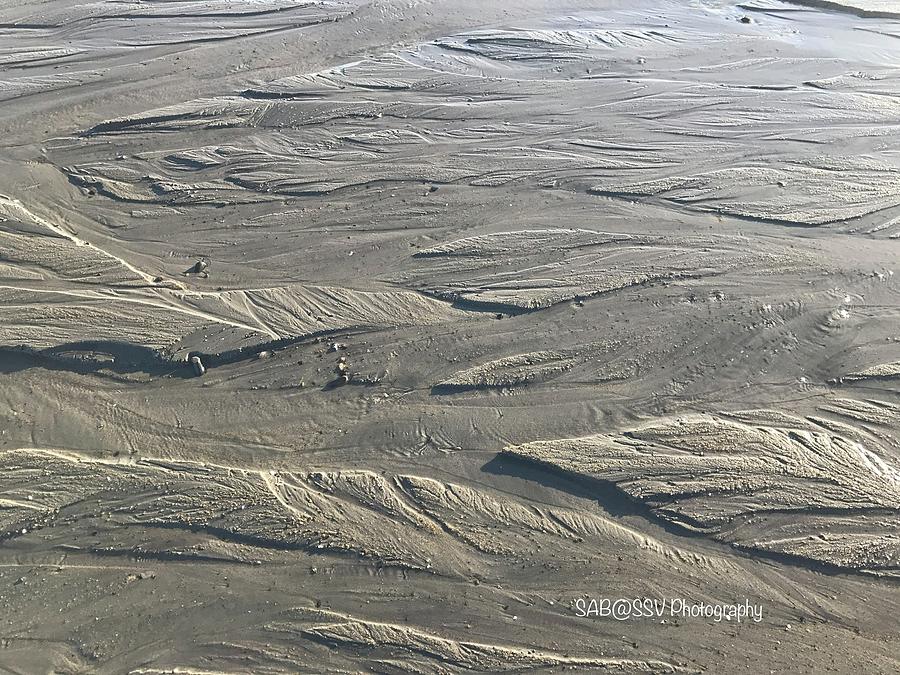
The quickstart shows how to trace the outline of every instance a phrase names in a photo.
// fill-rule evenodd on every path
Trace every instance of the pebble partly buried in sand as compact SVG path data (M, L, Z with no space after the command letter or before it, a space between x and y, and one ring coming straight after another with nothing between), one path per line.
M199 355L193 355L189 357L189 362L193 370L195 375L199 377L205 374L206 369Z

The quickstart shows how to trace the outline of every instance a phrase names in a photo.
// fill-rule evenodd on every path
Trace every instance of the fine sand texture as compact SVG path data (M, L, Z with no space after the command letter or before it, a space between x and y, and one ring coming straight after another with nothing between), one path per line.
M887 0L628 0L2 0L0 9L0 672L134 674L789 673L900 673L900 3ZM761 607L759 620L665 614L614 618L580 611L595 599Z

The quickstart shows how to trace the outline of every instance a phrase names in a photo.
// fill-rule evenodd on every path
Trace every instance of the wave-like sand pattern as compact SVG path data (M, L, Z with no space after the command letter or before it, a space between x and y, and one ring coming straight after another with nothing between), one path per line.
M900 554L891 532L897 528L900 502L900 472L894 456L878 445L815 429L746 424L715 417L690 416L657 422L615 435L540 442L511 447L506 452L574 474L612 483L636 500L649 505L659 516L684 528L746 548L806 558L821 563L875 574L896 575L900 569Z
M0 670L21 673L478 673L482 672L897 673L900 485L898 135L900 24L888 3L849 0L843 9L762 0L740 3L428 0L17 0L0 3L0 590L4 609ZM619 620L587 614L591 601L616 598L760 607L759 622L667 613Z

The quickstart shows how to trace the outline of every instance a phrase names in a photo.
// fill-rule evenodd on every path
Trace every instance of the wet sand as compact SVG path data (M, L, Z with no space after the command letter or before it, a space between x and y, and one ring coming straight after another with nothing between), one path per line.
M900 160L898 156L900 13L893 2L515 2L217 0L110 2L12 0L0 8L0 590L4 605L0 669L17 673L345 673L582 672L895 673L900 603ZM583 611L620 598L668 602L664 614L613 618ZM760 621L673 614L672 604L761 607Z

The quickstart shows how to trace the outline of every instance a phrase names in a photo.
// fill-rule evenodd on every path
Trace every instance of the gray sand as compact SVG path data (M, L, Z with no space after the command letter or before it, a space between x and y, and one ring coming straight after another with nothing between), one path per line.
M0 8L0 424L0 671L14 673L453 673L476 672L900 673L900 127L900 9L895 2L744 2L384 0L6 0ZM759 621L676 614L671 603L760 607ZM614 618L584 611L620 598L665 602L664 613Z

